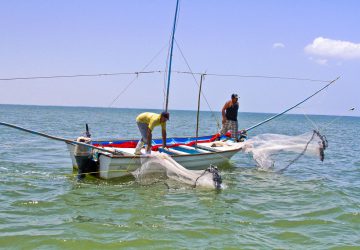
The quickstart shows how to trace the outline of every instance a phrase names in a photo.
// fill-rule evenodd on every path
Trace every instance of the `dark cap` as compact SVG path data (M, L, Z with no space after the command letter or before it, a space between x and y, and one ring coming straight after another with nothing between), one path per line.
M160 115L168 120L169 120L169 113L164 111L165 112L160 113L162 114Z
M234 94L231 95L231 98L238 98L238 95L234 93Z

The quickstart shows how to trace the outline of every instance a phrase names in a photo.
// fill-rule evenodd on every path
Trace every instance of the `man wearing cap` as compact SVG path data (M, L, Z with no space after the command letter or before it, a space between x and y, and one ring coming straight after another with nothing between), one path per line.
M231 96L231 100L227 101L223 107L222 110L222 127L220 131L219 130L220 136L224 134L229 130L231 130L231 136L236 142L238 139L238 123L237 118L239 105L238 100L238 95L236 94L232 94Z
M166 147L166 121L169 120L169 113L167 112L163 112L160 114L153 113L149 112L145 112L137 116L136 121L140 132L142 137L139 141L137 145L135 150L135 154L140 155L141 153L141 149L145 142L147 145L146 150L147 154L151 152L152 140L152 132L154 128L155 127L161 125L162 131L163 147Z

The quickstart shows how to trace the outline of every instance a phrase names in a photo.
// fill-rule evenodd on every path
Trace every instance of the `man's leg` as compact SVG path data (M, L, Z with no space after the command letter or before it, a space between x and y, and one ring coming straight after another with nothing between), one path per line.
M227 121L223 124L222 123L222 127L218 133L220 134L220 137L225 134L226 134L230 127L229 124L229 120L225 120Z
M141 149L144 145L147 139L147 131L148 125L145 123L140 123L138 122L137 124L142 137L139 141L137 145L135 150L135 154L140 155L141 153Z
M230 121L230 128L231 132L231 136L236 142L238 139L238 122L236 121Z
M141 153L141 149L144 145L144 141L143 143L142 139L140 139L137 144L135 151L135 153L133 154L140 155Z

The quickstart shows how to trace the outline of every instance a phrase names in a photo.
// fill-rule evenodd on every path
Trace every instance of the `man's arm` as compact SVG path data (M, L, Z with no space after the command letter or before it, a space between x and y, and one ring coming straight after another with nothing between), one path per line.
M225 111L229 106L229 102L226 102L222 109L222 123L224 124L226 121L226 115Z

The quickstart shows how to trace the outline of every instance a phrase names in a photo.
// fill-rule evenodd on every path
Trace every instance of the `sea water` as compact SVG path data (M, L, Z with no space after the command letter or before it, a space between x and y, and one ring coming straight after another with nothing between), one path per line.
M360 249L360 118L323 116L285 115L249 132L249 137L265 133L274 133L298 136L319 126L327 137L329 143L324 162L314 157L302 157L284 172L260 171L250 156L238 152L229 163L220 168L223 180L227 188L221 191L197 189L184 185L171 188L161 182L145 186L131 179L115 180L101 180L87 177L84 182L78 184L65 143L54 141L0 125L0 248L5 249ZM134 118L143 110L104 108L61 107L0 105L0 121L10 123L56 136L72 139L82 135L88 122L93 138L140 138ZM168 136L195 136L196 111L172 111L167 126ZM220 113L200 112L200 136L217 132L217 121L220 122ZM239 128L246 128L268 118L271 114L239 113ZM160 136L160 129L156 128L155 136Z

